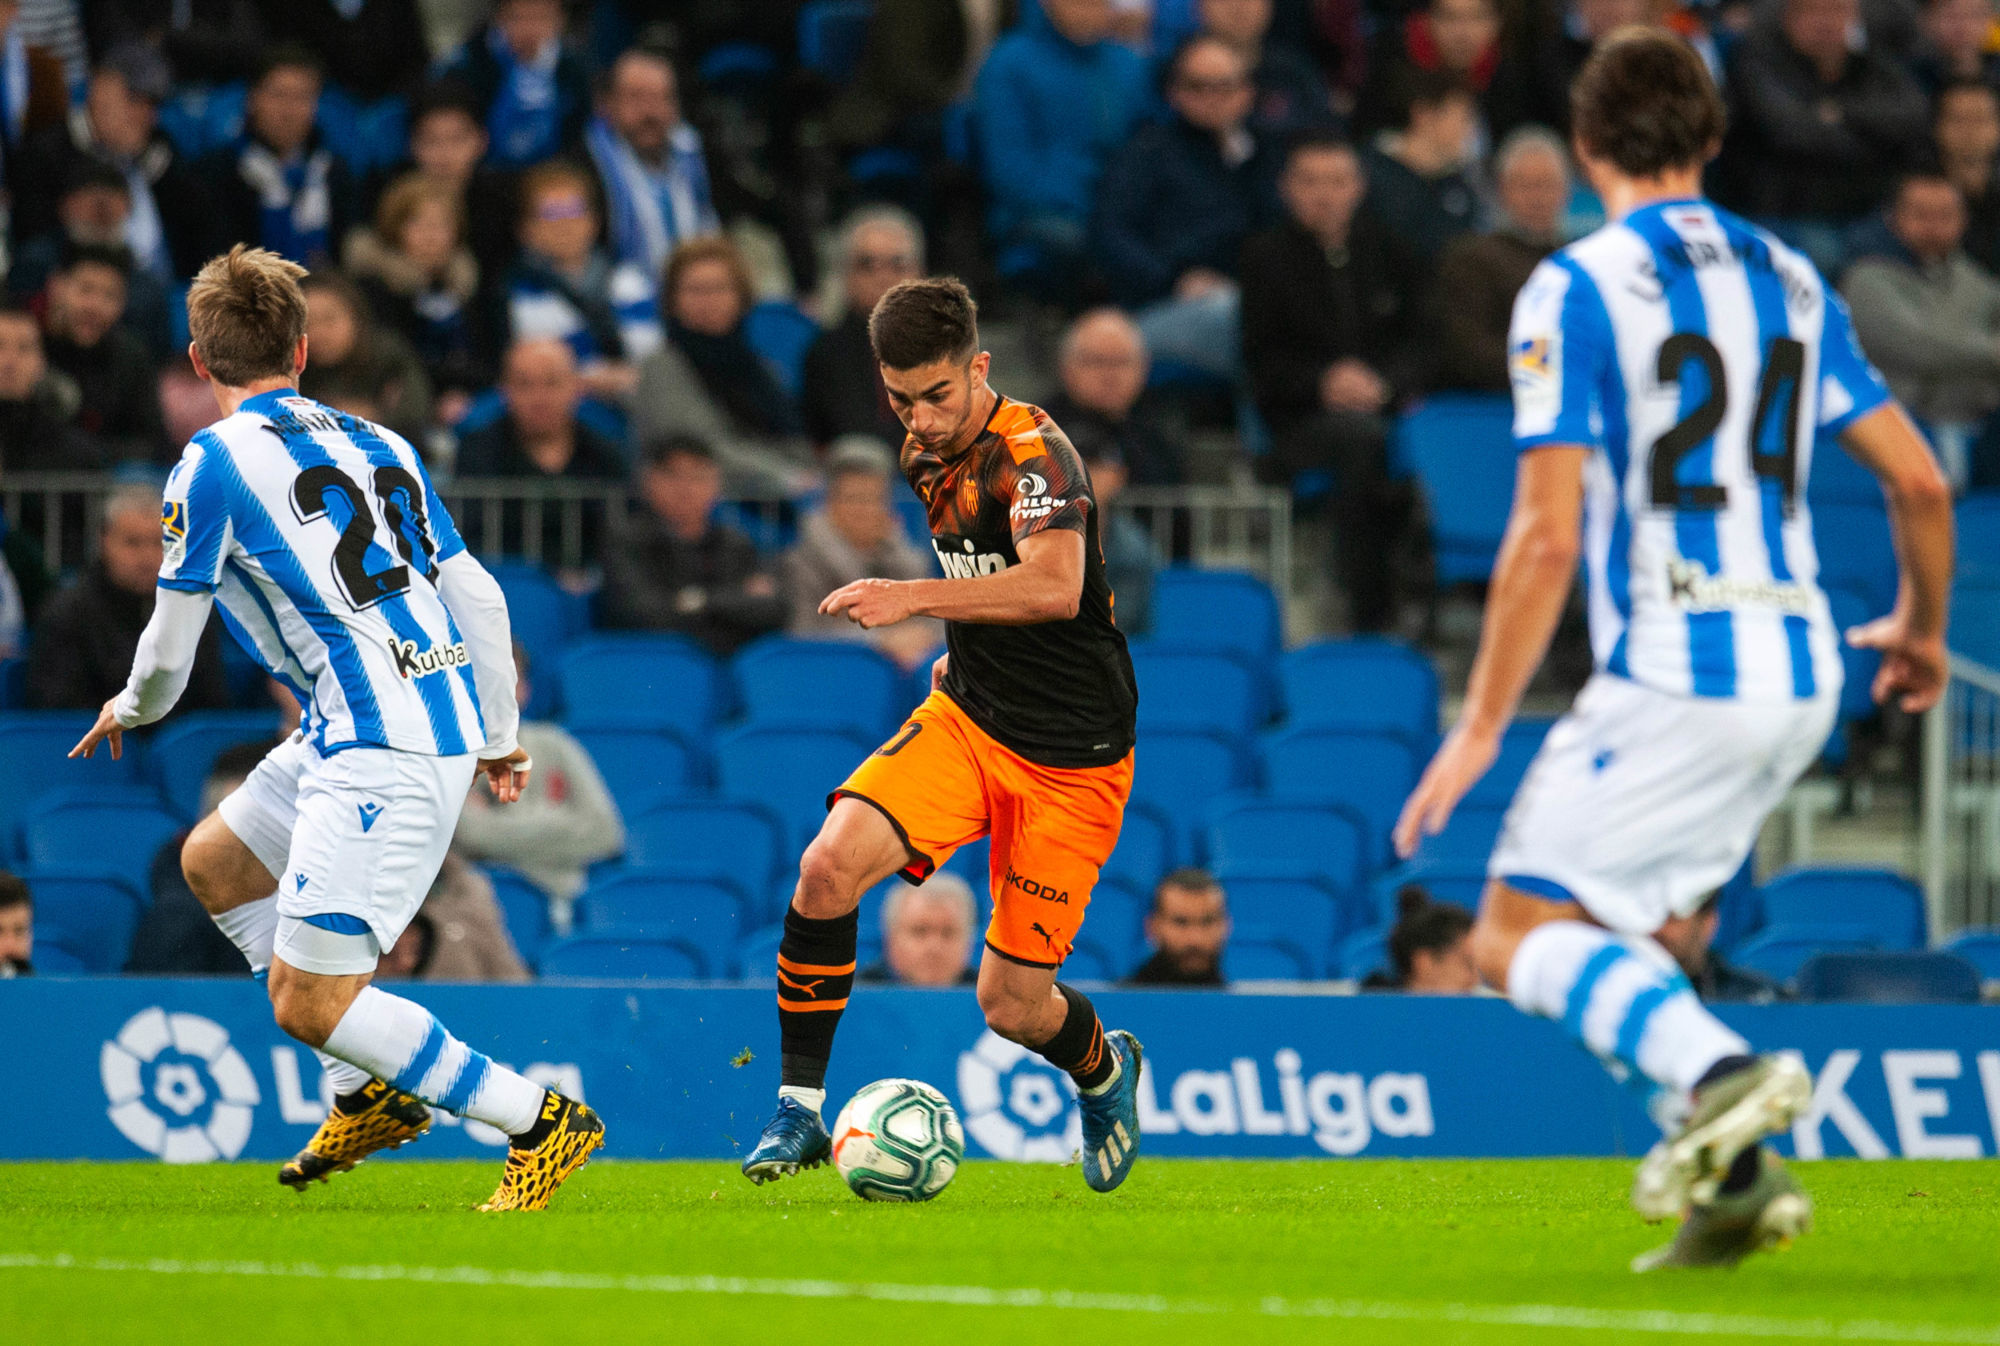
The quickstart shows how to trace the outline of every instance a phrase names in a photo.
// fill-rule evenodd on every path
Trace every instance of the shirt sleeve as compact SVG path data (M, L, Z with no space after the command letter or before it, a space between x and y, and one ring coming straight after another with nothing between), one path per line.
M423 483L426 517L429 522L432 539L436 545L435 560L440 565L466 550L466 546L447 507L437 492L430 474L418 458L418 469Z
M1517 449L1523 452L1553 444L1602 447L1604 441L1602 395L1605 372L1612 367L1615 351L1605 306L1593 283L1575 267L1550 258L1539 265L1515 300L1508 344L1508 361L1514 408L1514 433Z
M1026 538L1050 528L1084 532L1088 512L1093 506L1088 476L1078 453L1059 429L1045 420L1021 439L1009 439L1009 453L1000 459L992 484L995 493L1008 504L1012 541L1017 545Z
M163 588L212 594L219 585L221 570L234 536L220 470L214 456L221 450L198 439L188 444L169 476L163 494L161 522L164 552L158 583Z
M1826 288L1820 349L1820 380L1818 426L1825 433L1837 435L1851 423L1890 401L1891 393L1883 378L1862 352L1854 332L1848 308L1841 296L1830 288Z

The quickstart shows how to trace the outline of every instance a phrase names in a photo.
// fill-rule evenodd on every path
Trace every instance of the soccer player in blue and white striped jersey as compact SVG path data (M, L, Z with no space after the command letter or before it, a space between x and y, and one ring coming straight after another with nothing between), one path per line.
M194 369L211 383L224 419L196 434L167 481L162 516L165 550L155 612L141 639L129 681L71 756L90 756L101 741L119 756L122 731L159 720L180 696L212 606L245 650L298 697L304 721L189 837L181 857L191 888L268 984L278 1025L319 1052L337 1097L324 1126L280 1178L301 1189L431 1125L425 1102L490 1124L512 1138L502 1184L484 1210L538 1206L603 1140L595 1114L475 1052L420 1006L368 984L378 962L414 917L439 869L476 772L484 771L497 797L517 800L532 765L516 743L515 672L506 604L497 583L467 551L412 446L393 433L297 394L307 355L303 269L269 252L238 247L203 267L188 295Z
M1600 43L1571 90L1576 151L1612 222L1541 264L1517 299L1510 344L1519 468L1512 516L1491 583L1483 636L1461 717L1407 803L1395 833L1402 854L1439 828L1486 769L1559 620L1579 551L1588 563L1588 613L1597 671L1532 763L1505 822L1472 938L1480 974L1525 1011L1554 1019L1618 1071L1654 1082L1668 1134L1639 1168L1632 1200L1648 1219L1687 1213L1674 1242L1636 1265L1725 1265L1809 1227L1811 1202L1761 1141L1808 1105L1811 1081L1796 1058L1760 1056L1701 1005L1670 952L1688 938L1696 911L1746 860L1762 822L1819 752L1835 717L1843 674L1803 493L1816 435L1836 436L1883 484L1902 578L1895 610L1845 637L1884 656L1874 695L1917 712L1940 695L1952 546L1950 494L1926 445L1857 348L1842 302L1808 261L1769 234L1701 199L1701 172L1721 141L1725 109L1698 55L1666 31L1628 28Z

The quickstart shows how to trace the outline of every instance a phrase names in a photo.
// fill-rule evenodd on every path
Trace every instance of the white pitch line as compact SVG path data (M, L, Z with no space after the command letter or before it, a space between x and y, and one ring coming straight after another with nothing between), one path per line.
M2000 1328L1920 1322L1812 1319L1652 1310L1612 1310L1549 1304L1461 1304L1268 1297L1244 1303L1150 1295L991 1287L706 1276L624 1275L491 1269L477 1266L332 1265L252 1261L95 1258L58 1254L0 1254L0 1269L354 1281L396 1281L423 1284L679 1295L706 1295L858 1300L989 1308L1076 1309L1156 1315L1256 1314L1271 1317L1467 1324L1624 1333L1985 1346L2000 1346Z

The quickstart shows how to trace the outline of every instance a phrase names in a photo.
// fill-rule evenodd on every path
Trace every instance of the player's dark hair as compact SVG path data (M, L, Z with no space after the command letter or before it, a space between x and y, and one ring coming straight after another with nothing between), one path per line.
M133 257L129 248L121 243L81 242L65 238L60 250L55 270L66 275L79 266L92 265L101 266L117 272L122 278L129 279L134 269Z
M1195 893L1211 892L1222 893L1222 886L1208 870L1194 866L1184 866L1172 870L1160 880L1154 891L1149 911L1153 914L1158 914L1161 908L1161 894L1170 889Z
M696 458L706 462L713 462L717 458L714 449L708 442L692 434L676 433L653 438L644 446L643 457L644 464L650 468L665 468L672 459L683 456Z
M8 910L20 906L27 906L31 911L33 907L32 894L27 884L23 879L9 871L0 870L0 910Z
M222 750L212 762L207 779L211 781L241 780L248 777L277 743L273 737L237 743Z
M1415 953L1421 950L1437 954L1453 945L1471 930L1473 922L1472 914L1456 903L1436 902L1421 885L1409 884L1400 889L1397 896L1398 918L1388 937L1388 951L1399 984L1407 983L1412 971Z
M298 69L307 71L323 83L325 79L325 64L310 47L295 41L287 41L272 45L263 52L256 64L251 83L253 88L279 70Z
M968 289L955 276L904 281L891 288L876 305L867 323L871 345L878 362L894 370L910 370L946 360L961 364L969 362L978 350L977 306Z
M1576 138L1594 158L1607 160L1631 178L1651 178L1669 170L1703 165L1717 151L1727 125L1727 109L1703 60L1685 40L1664 30L1627 25L1606 36L1587 59L1571 88L1572 121Z

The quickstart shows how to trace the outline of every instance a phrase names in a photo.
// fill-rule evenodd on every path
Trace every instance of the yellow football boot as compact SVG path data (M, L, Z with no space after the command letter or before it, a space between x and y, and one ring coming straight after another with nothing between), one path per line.
M540 1141L531 1147L510 1146L500 1184L491 1198L476 1209L483 1212L545 1209L557 1188L604 1144L604 1125L593 1109L550 1090L545 1096L540 1121L551 1123Z
M399 1146L424 1134L432 1126L432 1114L422 1101L379 1080L371 1080L357 1094L347 1096L359 1106L351 1112L338 1099L306 1148L280 1168L279 1182L303 1193L313 1181L327 1181L332 1175L350 1170L371 1154Z

